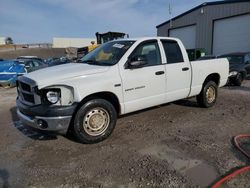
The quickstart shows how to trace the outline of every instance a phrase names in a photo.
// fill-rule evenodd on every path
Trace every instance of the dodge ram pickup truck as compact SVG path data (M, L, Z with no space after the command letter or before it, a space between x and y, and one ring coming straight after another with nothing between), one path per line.
M185 49L181 41L175 38L159 37L153 37L151 38L129 39L123 39L105 43L83 57L79 63L71 63L47 68L33 72L18 78L17 85L18 96L16 101L18 110L17 113L23 124L42 130L55 132L59 134L66 134L68 130L72 130L81 143L94 143L102 141L111 134L116 124L117 117L121 115L158 105L190 97L196 96L198 104L203 107L210 107L214 105L217 98L218 88L224 86L227 81L229 73L229 64L227 59L216 59L190 62Z

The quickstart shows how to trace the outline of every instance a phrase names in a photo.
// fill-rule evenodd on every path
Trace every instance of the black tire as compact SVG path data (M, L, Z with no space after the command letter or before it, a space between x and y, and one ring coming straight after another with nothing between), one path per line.
M226 86L233 86L234 84L233 83L233 79L232 78L228 78L227 81Z
M241 86L241 85L243 81L243 75L240 73L238 73L233 83L235 86Z
M217 84L213 81L209 81L205 83L199 95L196 96L197 102L199 106L207 108L212 107L216 102L218 94L218 88ZM214 94L214 96L210 98L209 94L207 94L208 90L211 90L209 89L213 90Z
M73 127L74 134L81 143L91 144L99 142L105 139L111 134L115 127L117 118L117 114L115 109L113 105L109 102L107 100L101 99L93 99L83 104L76 113L74 120ZM94 130L92 129L97 129L97 125L91 125L91 121L94 124L102 124L102 129L98 130ZM94 118L99 117L96 119ZM101 116L101 121L100 119Z

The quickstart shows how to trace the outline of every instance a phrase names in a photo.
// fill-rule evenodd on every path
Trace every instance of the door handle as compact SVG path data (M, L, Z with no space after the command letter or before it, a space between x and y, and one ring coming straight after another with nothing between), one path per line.
M155 75L161 75L165 73L164 71L159 71L155 72Z
M188 71L189 69L189 67L186 67L182 68L182 71Z

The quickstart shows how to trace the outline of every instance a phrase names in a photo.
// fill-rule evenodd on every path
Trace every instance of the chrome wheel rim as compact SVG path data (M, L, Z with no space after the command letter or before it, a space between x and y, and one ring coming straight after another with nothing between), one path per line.
M110 118L109 114L105 109L101 108L95 108L89 111L88 111L84 117L83 122L83 127L86 133L92 136L98 136L104 133L108 127L108 126L110 122Z
M214 87L212 86L208 87L208 88L206 92L206 96L208 104L209 103L213 103L216 97L216 92Z

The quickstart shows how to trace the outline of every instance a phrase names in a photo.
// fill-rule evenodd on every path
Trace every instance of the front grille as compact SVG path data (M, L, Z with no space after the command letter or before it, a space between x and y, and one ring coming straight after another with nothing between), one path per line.
M24 91L31 92L31 88L30 85L27 84L22 82L18 82L20 83L18 84L22 89Z
M28 105L31 105L40 104L41 100L40 101L40 96L37 94L35 89L36 87L33 80L32 80L25 78L25 79L21 77L21 79L19 78L17 82L17 88L19 100Z
M33 103L35 103L34 96L33 94L22 93L23 99L28 102L31 103L35 104Z

